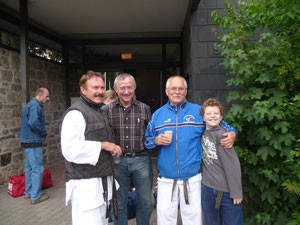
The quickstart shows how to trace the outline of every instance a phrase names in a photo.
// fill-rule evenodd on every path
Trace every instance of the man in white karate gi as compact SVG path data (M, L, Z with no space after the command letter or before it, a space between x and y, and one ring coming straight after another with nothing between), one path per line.
M112 198L117 186L113 177L114 171L113 156L119 157L122 152L120 147L114 144L114 137L111 128L105 115L100 109L105 95L105 86L103 74L93 71L89 71L82 76L79 83L81 94L80 99L69 108L67 110L64 116L61 132L61 141L62 153L65 159L66 171L66 205L71 199L72 207L72 219L73 225L99 225L108 224L109 202Z

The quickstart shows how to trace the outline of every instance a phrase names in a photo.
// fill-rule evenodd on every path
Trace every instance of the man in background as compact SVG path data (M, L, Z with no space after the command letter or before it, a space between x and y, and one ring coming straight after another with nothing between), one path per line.
M47 131L45 125L45 118L43 104L47 103L50 99L49 91L45 88L41 87L36 90L35 96L31 101L27 103L23 110L19 140L21 142L21 146L24 150L26 163L25 164L25 199L31 199L31 204L36 204L46 200L50 197L41 191L43 176L44 167L43 166L43 158L42 143L44 142L47 135Z

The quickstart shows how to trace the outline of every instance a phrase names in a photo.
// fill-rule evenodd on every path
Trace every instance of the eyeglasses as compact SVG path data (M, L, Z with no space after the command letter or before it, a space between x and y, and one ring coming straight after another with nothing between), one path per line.
M126 89L129 91L133 91L135 87L136 86L122 86L124 87L119 87L119 90L122 92L126 91Z
M177 92L175 91L182 92L186 90L186 88L185 87L181 87L177 88L175 87L171 87L173 88L167 88L172 92Z

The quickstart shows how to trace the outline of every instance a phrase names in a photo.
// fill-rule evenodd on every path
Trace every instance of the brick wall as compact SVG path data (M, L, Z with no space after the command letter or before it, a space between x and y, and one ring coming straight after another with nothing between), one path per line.
M9 176L18 175L25 171L23 167L25 161L22 149L18 141L21 119L22 110L21 85L20 60L19 53L0 48L0 184L5 184L8 180ZM46 128L48 132L47 138L43 148L43 154L44 164L46 167L62 158L60 147L60 136L59 129L63 113L65 109L64 75L64 67L59 64L53 63L49 61L33 57L29 57L30 85L30 97L34 97L35 90L40 87L46 87L50 92L50 102L45 105Z

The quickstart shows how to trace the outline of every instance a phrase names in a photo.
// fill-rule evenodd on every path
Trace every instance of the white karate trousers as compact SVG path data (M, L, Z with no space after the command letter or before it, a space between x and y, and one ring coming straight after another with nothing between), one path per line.
M76 197L76 189L74 189L73 192L71 201L72 207L72 225L107 225L108 223L108 218L105 218L106 214L106 205L105 201L101 206L91 209L87 210L82 210L82 206L81 208L78 203L79 203L78 199Z
M182 225L202 225L202 219L201 196L201 174L198 174L188 179L187 188L188 198L189 204L186 204L185 200L184 191L184 187L183 180L178 180L173 192L173 197L172 192L173 184L174 180L165 178L164 177L158 178L157 208L157 221L158 225L177 225L177 221L178 207L180 204L180 209L182 221Z

